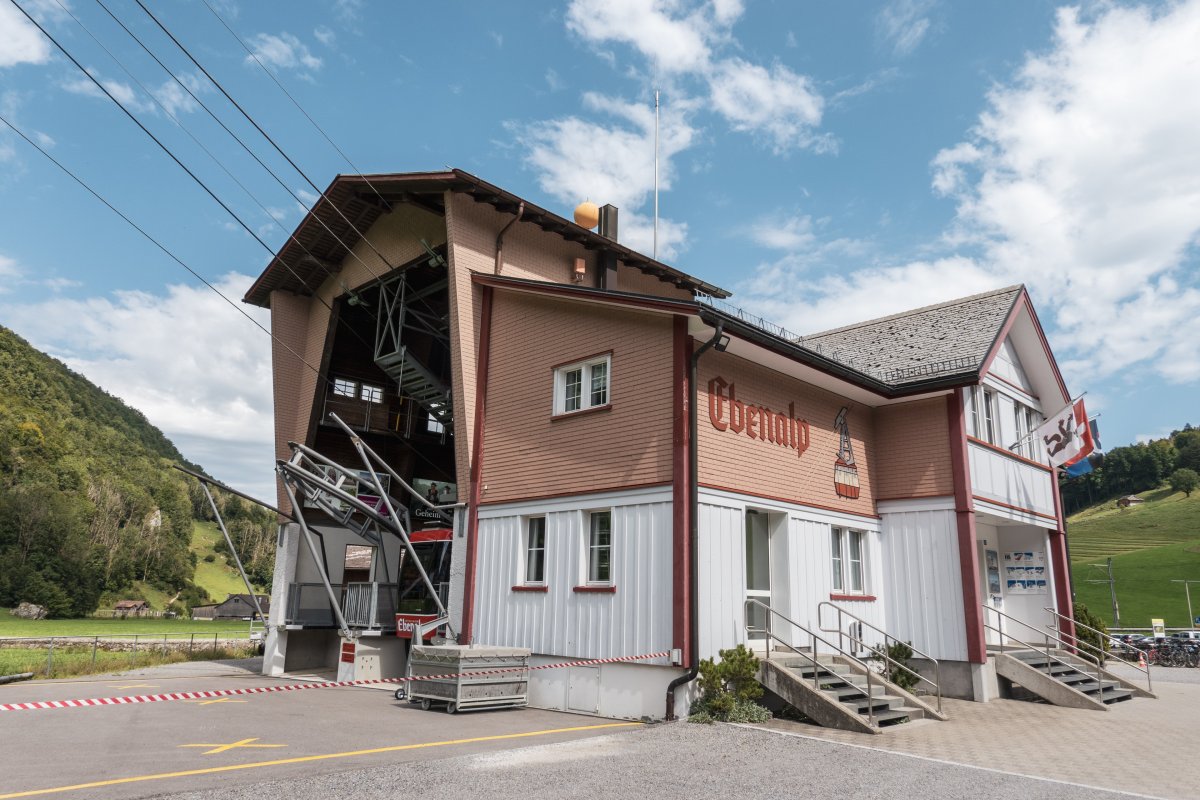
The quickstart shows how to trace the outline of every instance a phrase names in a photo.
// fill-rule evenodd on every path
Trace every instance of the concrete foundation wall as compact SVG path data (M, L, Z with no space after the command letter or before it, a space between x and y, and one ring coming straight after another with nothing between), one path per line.
M592 666L539 670L530 673L529 704L534 707L622 719L664 719L666 711L665 699L668 683L686 671L680 668L634 664L604 664ZM675 715L681 718L687 714L692 698L693 683L677 689ZM560 658L534 655L530 660L530 666L562 662Z

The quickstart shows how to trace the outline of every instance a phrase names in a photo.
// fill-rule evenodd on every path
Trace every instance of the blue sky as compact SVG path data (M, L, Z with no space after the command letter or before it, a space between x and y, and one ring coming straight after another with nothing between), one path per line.
M351 167L304 119L201 0L151 4L162 21L322 189L337 172L462 168L565 215L583 197L620 206L622 240L649 252L652 202L653 92L662 96L660 257L735 293L734 301L801 334L1018 282L1026 282L1072 390L1085 391L1109 447L1200 422L1200 286L1196 271L1200 209L1200 73L1200 1L1161 3L936 2L800 3L763 0L576 0L537 4L208 1L354 162ZM271 497L269 339L0 125L0 321L148 414L190 457L237 486ZM0 111L235 300L269 259L266 251L156 147L6 0L0 0ZM132 0L103 2L279 174L290 193L263 171L91 0L17 0L275 249L314 197L311 187L259 138ZM170 117L216 155L216 164Z

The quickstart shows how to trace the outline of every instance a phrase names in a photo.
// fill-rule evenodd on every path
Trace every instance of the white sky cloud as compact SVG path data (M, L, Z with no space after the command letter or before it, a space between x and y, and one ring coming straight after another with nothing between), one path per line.
M10 2L0 3L0 68L9 67L24 63L33 64L46 63L51 57L51 44L23 14ZM26 4L39 20L43 16L38 9Z
M888 45L896 56L906 56L915 51L925 38L932 26L932 21L929 14L936 4L936 0L893 0L880 11L876 17L876 28L879 35Z
M714 108L728 119L734 130L761 134L769 140L777 154L795 147L813 146L819 150L832 147L832 140L814 136L811 130L821 123L823 101L808 78L798 75L783 65L775 64L770 70L733 57L720 63L710 79L711 99Z
M631 45L650 61L655 72L666 74L700 70L707 66L710 55L708 40L712 37L712 21L706 17L701 8L690 8L678 0L572 0L565 17L568 29L590 42L601 43L614 41ZM733 22L728 14L736 9L740 13L740 3L721 3L726 24Z
M314 29L313 34L316 39L323 45L327 47L332 47L336 40L336 33L331 29L324 25L319 25Z
M867 268L814 281L804 279L804 260L793 255L763 266L745 285L744 301L758 311L804 333L1018 282L1029 285L1043 320L1054 322L1058 358L1074 384L1084 384L1144 364L1170 382L1200 381L1200 287L1197 266L1200 237L1200 150L1194 143L1200 124L1200 64L1195 45L1200 39L1200 1L1157 9L1105 6L1089 19L1073 8L1059 11L1054 41L1045 53L1029 55L1010 81L996 85L968 139L944 148L931 162L933 191L956 200L958 213L945 241L978 254ZM807 301L802 312L778 299L782 285L803 290ZM798 227L794 248L809 247Z
M294 69L304 71L315 71L321 68L323 62L320 58L313 55L306 45L295 36L286 32L278 34L260 33L250 37L249 43L254 54L263 64L280 69ZM247 63L254 65L254 59L247 55Z
M272 475L273 451L270 339L208 288L196 285L170 285L162 295L145 292L122 292L79 300L57 298L41 303L3 306L3 316L16 332L142 412L190 457L220 478L270 499L274 495ZM268 312L238 302L253 278L233 273L213 282L227 296L269 329Z

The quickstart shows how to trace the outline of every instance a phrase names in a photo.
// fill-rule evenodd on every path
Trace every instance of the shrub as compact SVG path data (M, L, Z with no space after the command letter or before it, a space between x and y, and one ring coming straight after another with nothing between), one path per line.
M1074 606L1074 617L1075 621L1100 631L1103 635L1094 632L1083 628L1076 628L1076 638L1080 655L1094 661L1099 657L1099 662L1103 664L1108 643L1107 628L1105 623L1101 618L1094 614L1082 603L1076 602Z
M699 667L699 686L702 696L693 704L689 721L701 723L710 723L716 721L741 722L760 722L771 718L771 712L754 702L762 696L763 690L757 679L758 671L758 658L742 644L735 648L720 650L720 662L704 658Z
M1182 468L1176 470L1170 475L1169 480L1170 485L1173 491L1178 492L1183 492L1187 497L1200 486L1200 474L1192 469Z
M881 661L885 666L886 679L903 690L910 691L919 683L918 678L906 670L898 667L893 667L884 659L884 655L905 668L912 669L908 661L915 655L910 643L896 642L886 647L882 644L875 646L873 655L869 658Z
M215 553L209 553L204 556L203 560L207 563L211 563L215 562L216 558Z

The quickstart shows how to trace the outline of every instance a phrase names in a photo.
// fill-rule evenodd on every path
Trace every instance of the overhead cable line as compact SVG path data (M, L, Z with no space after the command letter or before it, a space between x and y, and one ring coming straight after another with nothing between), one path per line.
M40 23L16 0L12 0L13 4L98 88L165 153L241 226L257 242L274 257L275 251L255 231L202 180L186 165L127 108L93 75ZM307 285L289 264L280 259L284 266L302 285ZM333 306L315 292L313 296L333 314ZM356 330L350 330L365 346L371 346Z
M335 387L334 380L323 373L306 358L255 319L243 308L131 218L102 195L89 184L37 143L22 130L0 113L0 121L64 173L172 260L193 276L272 340L314 373L319 384ZM448 474L443 468L390 428L388 433L426 463L443 474Z
M375 254L386 267L388 272L395 269L394 265L380 252L370 240L310 178L304 171L275 141L208 71L141 0L134 0L137 4L208 79L293 168L308 184L316 192L329 203L332 208ZM363 262L374 279L381 280L382 276L374 272Z
M200 0L233 37L262 70L267 75L309 122L352 169L356 173L362 177L367 185L382 202L387 202L382 195L366 175L333 140L287 89L277 76L261 61L257 53L252 50L241 37L218 12L208 0Z
M173 113L159 100L158 96L141 82L124 63L66 5L60 0L54 0L98 46L102 48L132 81L162 110L164 114L192 140L259 208L270 219L309 256L319 261L283 224L245 184Z
M289 346L283 342L213 284L112 203L36 142L7 118L0 114L0 120L26 142L129 225L162 252L192 275L253 324L316 373L320 377L320 371Z

